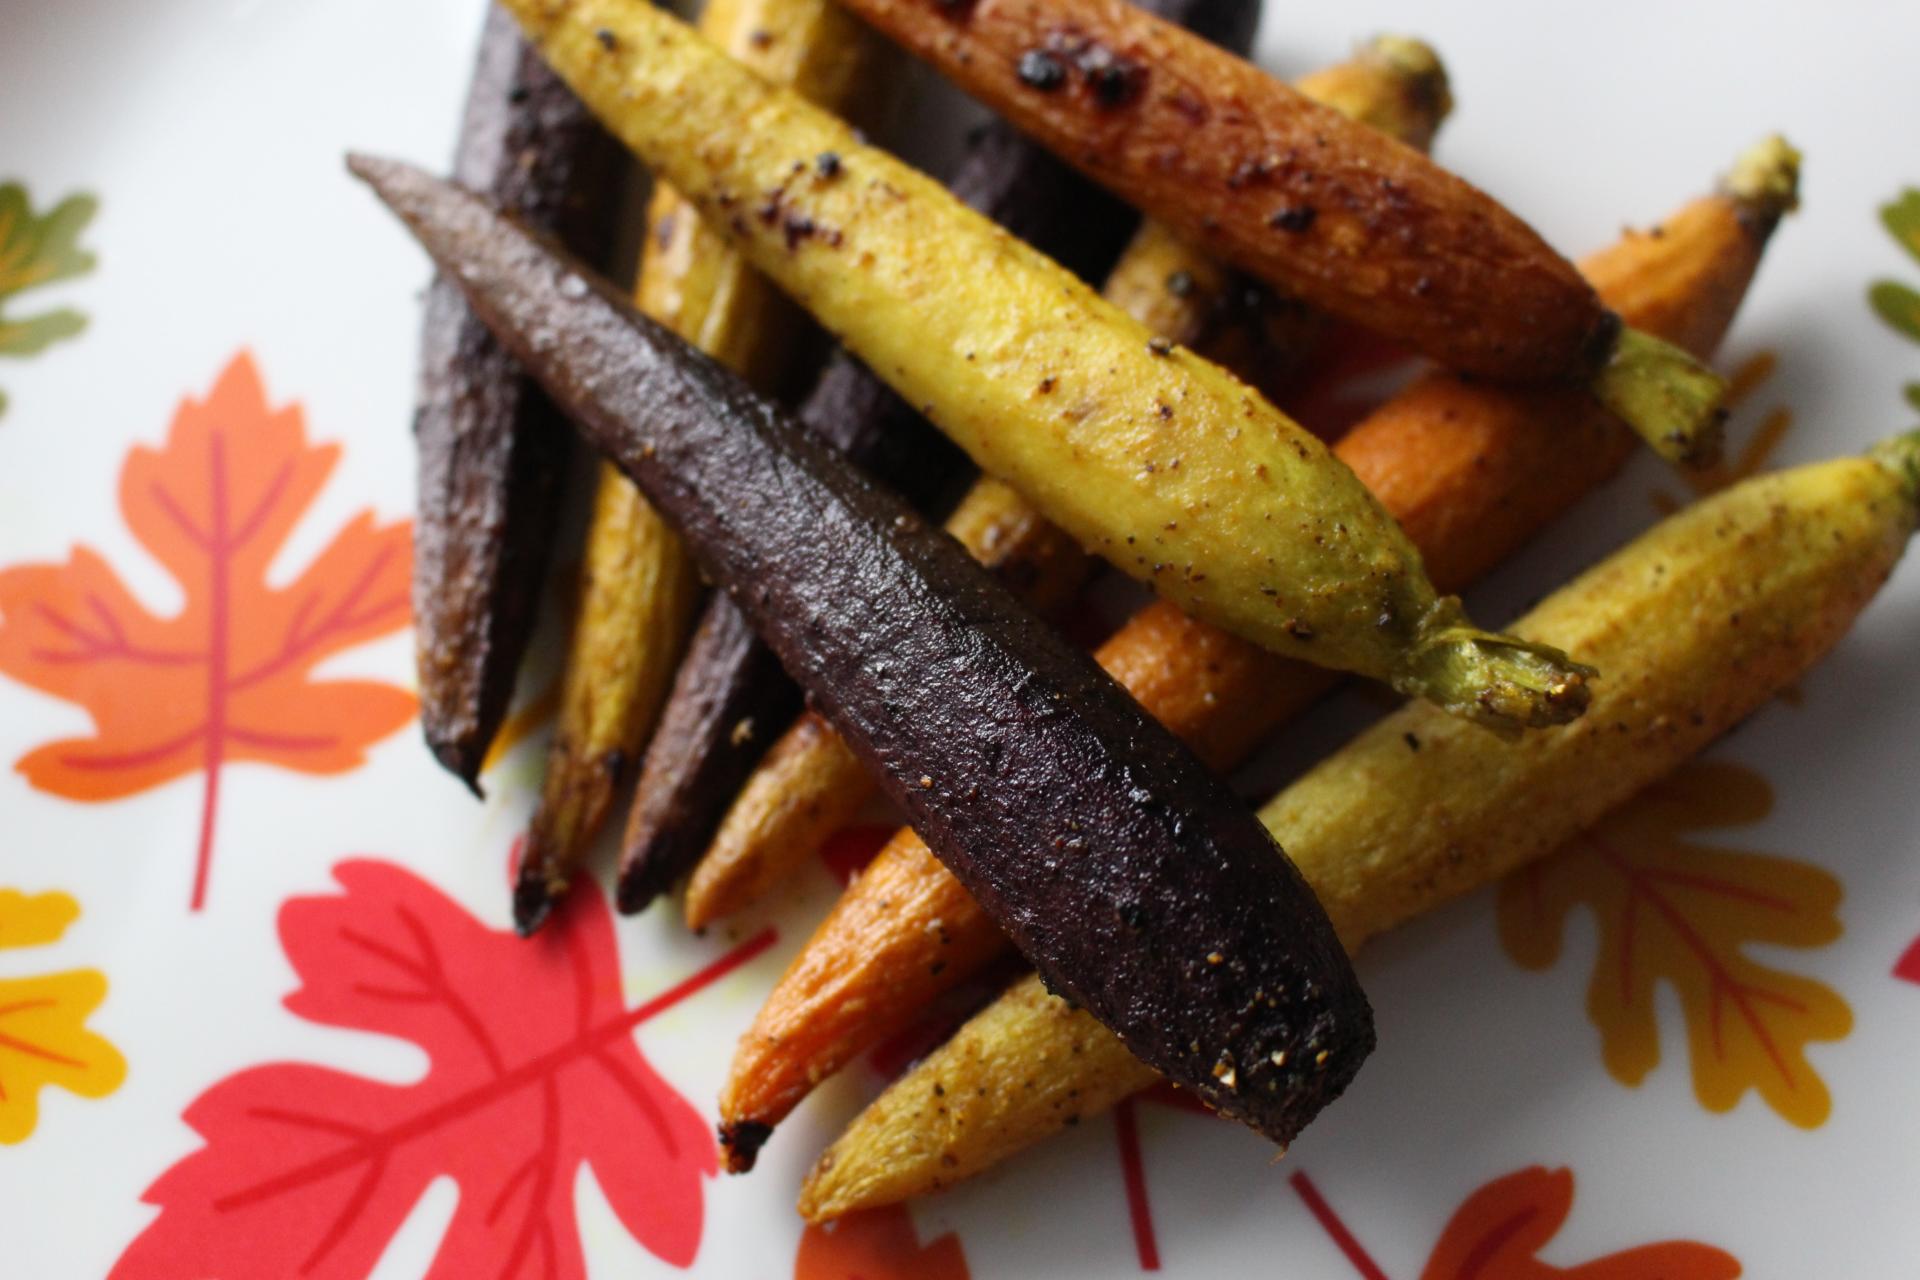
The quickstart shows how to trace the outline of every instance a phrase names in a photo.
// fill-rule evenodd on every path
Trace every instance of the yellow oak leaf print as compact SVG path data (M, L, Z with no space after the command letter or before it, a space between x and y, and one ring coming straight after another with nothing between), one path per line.
M1805 1056L1808 1043L1841 1039L1851 1030L1852 1012L1839 995L1818 981L1759 963L1744 953L1749 946L1812 948L1838 939L1841 884L1825 871L1794 859L1697 842L1696 833L1758 822L1772 807L1772 790L1761 776L1737 764L1696 762L1647 792L1554 855L1510 876L1499 891L1498 922L1504 949L1522 967L1544 971L1559 958L1565 922L1576 906L1590 909L1599 923L1600 944L1586 1002L1609 1072L1625 1085L1638 1085L1661 1060L1655 991L1664 982L1679 994L1686 1022L1695 1095L1708 1110L1728 1111L1751 1089L1790 1123L1809 1128L1822 1124L1831 1110L1830 1093Z
M117 1089L125 1077L125 1060L111 1043L84 1025L107 993L107 979L95 970L75 970L18 978L0 978L0 1143L17 1144L31 1135L37 1123L39 1090L51 1084L83 1097L100 1098ZM28 895L12 890L0 890L0 949L25 948L55 943L79 914L78 904L63 892Z

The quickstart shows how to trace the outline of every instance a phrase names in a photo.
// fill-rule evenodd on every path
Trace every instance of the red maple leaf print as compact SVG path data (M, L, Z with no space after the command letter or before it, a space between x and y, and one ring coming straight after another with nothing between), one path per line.
M907 1206L899 1204L852 1213L828 1225L809 1224L803 1233L795 1263L794 1280L969 1280L970 1274L959 1239L949 1232L921 1246Z
M675 1266L692 1262L702 1235L703 1181L717 1170L714 1144L703 1118L650 1067L634 1042L632 1029L765 950L774 939L767 930L672 989L632 1008L624 1000L611 913L595 885L577 885L556 923L531 941L483 925L425 881L389 863L354 859L334 869L344 893L290 900L279 914L281 944L304 984L285 1000L289 1010L315 1023L400 1037L427 1051L431 1066L416 1083L398 1085L306 1064L278 1063L243 1070L208 1089L183 1114L205 1144L164 1173L144 1195L161 1212L118 1261L113 1278L364 1277L435 1177L450 1176L459 1184L458 1206L430 1269L434 1277L583 1280L585 1273L573 1192L581 1166L587 1164L625 1228L652 1253Z
M1129 1219L1141 1270L1151 1272L1160 1270L1160 1257L1139 1133L1136 1106L1138 1102L1150 1102L1176 1110L1216 1118L1216 1114L1195 1095L1163 1080L1136 1097L1123 1099L1114 1110L1114 1126Z
M1896 963L1893 972L1896 977L1909 982L1920 984L1920 937L1916 937Z
M1630 1248L1566 1268L1542 1261L1536 1256L1562 1228L1572 1208L1574 1181L1571 1170L1531 1166L1489 1182L1471 1195L1453 1214L1421 1273L1421 1280L1730 1280L1743 1274L1739 1260L1719 1249L1692 1241L1669 1241ZM1362 1280L1388 1280L1387 1273L1377 1264L1305 1173L1294 1173L1289 1181L1306 1207Z
M267 573L339 458L339 446L308 444L299 406L270 407L254 362L244 353L233 358L205 400L184 400L161 448L132 448L120 473L119 506L129 529L180 586L186 603L170 618L150 613L98 552L76 544L65 564L31 564L0 570L0 672L88 710L95 735L49 743L25 755L15 766L39 789L82 802L115 800L199 771L204 781L192 908L205 900L224 765L253 760L313 774L341 773L364 762L365 747L398 729L414 714L414 698L401 688L366 680L312 680L316 663L407 624L410 535L406 521L379 525L369 511L352 518L290 584L270 586Z

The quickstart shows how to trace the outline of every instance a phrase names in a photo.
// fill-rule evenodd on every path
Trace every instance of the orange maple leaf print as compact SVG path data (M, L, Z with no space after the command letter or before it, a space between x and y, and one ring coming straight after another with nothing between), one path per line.
M921 1246L909 1212L904 1205L894 1205L852 1213L827 1226L809 1224L802 1235L794 1271L795 1280L969 1280L969 1271L960 1242L951 1232Z
M1742 1274L1741 1263L1722 1250L1690 1241L1672 1241L1640 1246L1572 1267L1553 1266L1535 1256L1558 1233L1571 1210L1574 1182L1571 1170L1532 1166L1489 1183L1465 1201L1450 1220L1421 1274L1422 1280L1729 1280Z
M95 735L52 742L26 754L15 766L40 790L80 801L111 801L199 771L204 789L191 907L198 911L206 896L224 765L252 760L312 774L339 774L363 762L367 746L401 727L415 711L413 695L389 684L360 680L313 680L312 670L321 660L406 625L411 551L408 523L378 524L370 511L354 516L291 584L269 584L268 570L339 458L339 446L309 444L298 404L272 408L252 359L245 352L232 359L205 400L184 399L161 448L134 447L120 472L119 505L129 529L181 587L186 603L173 617L156 616L134 597L101 554L77 544L64 564L30 564L0 571L0 672L88 710Z
M31 1135L37 1125L39 1092L49 1084L83 1097L100 1098L116 1090L125 1077L125 1061L112 1044L84 1025L105 996L108 982L97 970L75 970L0 980L0 1143L17 1144ZM79 914L78 903L64 893L23 894L14 890L0 890L0 949L25 948L55 943Z
M1625 1085L1638 1085L1661 1059L1654 990L1663 981L1679 992L1688 1030L1695 1094L1708 1110L1729 1111L1750 1088L1790 1123L1809 1128L1823 1123L1832 1108L1828 1090L1805 1056L1808 1043L1841 1039L1851 1030L1852 1013L1840 996L1820 982L1757 963L1743 952L1750 945L1808 948L1832 943L1840 934L1838 880L1817 867L1789 858L1698 844L1687 837L1695 831L1756 823L1771 809L1771 789L1762 777L1733 763L1695 763L1649 791L1558 853L1509 877L1499 894L1498 925L1506 952L1526 969L1548 969L1558 960L1565 918L1579 904L1591 908L1600 924L1600 947L1586 1002L1609 1072Z

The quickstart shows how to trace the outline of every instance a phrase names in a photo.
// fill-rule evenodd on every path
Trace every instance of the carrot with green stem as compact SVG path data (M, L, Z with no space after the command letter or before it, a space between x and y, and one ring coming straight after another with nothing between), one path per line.
M538 927L577 870L635 767L674 674L699 596L699 583L680 540L614 467L601 466L584 551L576 610L563 669L558 718L515 886L515 922L523 933ZM777 381L794 352L797 314L785 299L701 220L677 192L663 183L652 194L635 300L642 309L761 386ZM763 74L838 108L869 86L877 43L832 0L713 0L702 17L702 31Z
M847 750L815 716L804 716L773 747L745 783L689 882L685 907L688 924L697 929L747 906L802 867L873 795L873 784ZM1228 366L1247 374L1257 365L1271 375L1298 363L1321 335L1321 319L1307 308L1266 295L1250 310L1239 303L1246 291L1243 281L1155 223L1142 226L1104 285L1105 298L1170 339L1246 363ZM1045 614L1065 601L1084 580L1090 562L1079 547L1002 482L988 478L979 482L947 523L948 531L1024 599ZM1357 118L1424 146L1430 141L1450 103L1444 68L1430 47L1405 37L1380 37L1362 46L1351 59L1307 76L1301 90Z
M705 217L989 473L1005 480L1062 530L1191 611L1283 653L1371 675L1494 729L1513 731L1567 722L1584 706L1588 670L1561 653L1474 628L1457 600L1437 596L1400 529L1322 444L1218 367L1155 336L1036 251L999 231L923 175L859 139L845 123L754 76L646 0L511 0L510 6L553 66L627 145L700 207ZM824 175L814 161L829 151L840 163Z
M1920 518L1920 431L1890 440L1867 453L1749 480L1671 518L1560 590L1515 624L1517 630L1597 654L1609 670L1585 721L1561 731L1507 742L1474 733L1416 703L1384 719L1281 793L1261 811L1324 903L1349 951L1381 932L1556 849L1691 757L1802 676L1842 637L1897 564ZM802 1213L817 1220L946 1187L1154 1082L1158 1076L1105 1031L1028 979L1020 982L881 1096L822 1157L801 1195Z
M734 1168L747 1167L759 1142L817 1083L915 1016L929 1001L1006 951L1004 939L910 829L900 831L853 884L792 963L739 1045L720 1103L722 1136ZM1406 527L1442 584L1462 587L1524 544L1538 529L1609 477L1632 452L1632 438L1576 392L1499 389L1436 373L1418 382L1358 426L1335 448ZM1795 201L1797 155L1775 138L1746 152L1721 190L1688 204L1650 233L1632 233L1583 265L1603 297L1631 321L1704 356L1719 345L1779 218ZM1158 602L1137 615L1101 647L1097 658L1144 706L1216 768L1230 767L1331 684L1327 672L1282 661Z

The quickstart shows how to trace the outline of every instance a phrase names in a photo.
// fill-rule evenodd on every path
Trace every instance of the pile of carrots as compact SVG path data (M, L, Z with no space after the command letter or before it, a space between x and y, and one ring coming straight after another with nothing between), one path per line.
M1649 446L1680 467L1713 460L1725 387L1708 367L1797 188L1799 156L1776 136L1748 149L1713 190L1573 267L1502 206L1424 157L1452 104L1444 67L1421 41L1384 36L1290 88L1246 61L1258 0L710 0L697 33L645 0L504 0L485 30L452 186L386 160L352 161L440 264L423 341L416 607L424 729L438 758L476 790L528 644L557 525L569 419L602 455L543 790L513 894L521 931L538 929L629 788L617 900L633 912L682 883L687 924L703 929L775 894L878 795L909 819L847 888L744 1034L719 1100L719 1138L736 1173L818 1084L1017 950L1040 972L1009 987L871 1104L817 1162L799 1204L816 1221L944 1188L1164 1077L1284 1145L1345 1087L1374 1043L1371 1016L1347 958L1364 939L1557 848L1743 720L1834 646L1891 571L1920 518L1920 438L1744 483L1681 511L1497 633L1474 627L1454 597ZM857 133L883 110L896 45L929 62L996 111L943 188ZM1412 700L1252 813L1218 781L1349 673L1385 682ZM1330 441L1281 413L1343 350L1382 336L1435 366ZM599 279L617 238L618 140L656 179L631 304ZM1055 629L1106 562L1157 596L1086 655Z

